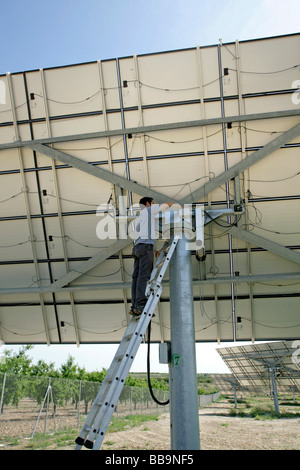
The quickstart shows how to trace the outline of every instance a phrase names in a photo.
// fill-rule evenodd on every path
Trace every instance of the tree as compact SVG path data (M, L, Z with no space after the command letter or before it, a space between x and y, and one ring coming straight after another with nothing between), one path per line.
M78 377L78 366L79 365L75 364L75 359L73 356L69 355L67 360L65 364L62 365L60 369L60 373L62 378L77 379Z
M48 364L42 360L39 360L36 365L32 365L31 368L31 375L38 376L55 377L59 377L59 373L55 368L55 364L53 363Z
M32 361L27 355L27 351L31 350L34 347L31 345L26 345L21 348L17 353L13 354L12 351L6 350L4 352L4 361L0 365L0 372L8 372L14 374L31 375L31 371Z
M4 352L4 361L0 363L0 372L6 373L5 390L3 398L2 410L4 405L11 403L16 406L18 406L19 402L26 394L28 386L27 378L31 372L31 359L27 356L27 352L33 347L28 345L22 347L17 353L13 354L12 351L6 350Z
M90 402L91 404L94 401L102 383L106 375L107 371L108 370L104 369L100 372L96 371L92 372L86 372L85 369L79 369L79 374L78 378L82 379L81 388L81 400L83 400L85 405L85 414L89 413L88 412L88 408Z

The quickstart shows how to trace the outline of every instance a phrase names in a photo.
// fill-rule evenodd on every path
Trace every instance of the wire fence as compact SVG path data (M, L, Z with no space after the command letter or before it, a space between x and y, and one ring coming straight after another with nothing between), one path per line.
M5 373L0 373L0 436L33 436L35 432L44 432L69 427L81 427L100 388L101 383L95 382L37 376L27 376ZM153 401L148 388L124 386L113 416L123 416L131 414L156 414L169 411L169 406L160 406ZM159 401L164 402L169 399L169 392L162 390L154 390L155 395Z

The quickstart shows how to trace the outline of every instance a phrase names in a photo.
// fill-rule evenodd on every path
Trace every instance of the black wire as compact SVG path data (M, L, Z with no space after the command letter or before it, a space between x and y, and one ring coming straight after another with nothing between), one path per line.
M217 225L224 228L230 228L236 226L238 219L239 221L241 217L241 215L239 219L236 218L236 221L230 224L224 225L222 224L211 216L208 211L204 211L205 215L207 215L211 220L213 222Z
M155 396L151 385L150 374L150 345L151 325L151 320L148 327L148 339L147 358L147 373L148 385L151 397L152 397L155 402L159 405L164 406L169 404L169 398L168 400L164 402L160 402Z

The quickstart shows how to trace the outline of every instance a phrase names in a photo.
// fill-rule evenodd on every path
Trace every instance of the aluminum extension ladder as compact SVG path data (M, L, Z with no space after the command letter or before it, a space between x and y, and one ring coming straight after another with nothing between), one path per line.
M109 369L79 435L75 441L76 443L75 450L79 450L84 446L89 449L99 450L103 440L128 374L139 347L143 340L145 334L161 295L162 291L161 283L177 244L180 235L175 235L171 243L166 241L163 247L152 271L150 279L147 285L146 294L148 298L146 305L140 317L133 317L130 321L120 344ZM164 260L165 251L169 245L169 249Z

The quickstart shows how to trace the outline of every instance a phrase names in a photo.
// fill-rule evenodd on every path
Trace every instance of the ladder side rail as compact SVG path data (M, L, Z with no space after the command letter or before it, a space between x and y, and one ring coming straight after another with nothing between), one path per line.
M151 275L150 279L148 282L146 290L146 296L154 289L160 286L162 281L173 253L176 247L178 240L181 237L175 236L171 243L165 242L164 246L162 249L153 269L152 273L156 272L154 276ZM157 273L159 266L162 262L164 255L164 250L166 246L170 246L169 250L158 274Z
M166 256L166 258L158 275L156 283L157 284L161 285L160 284L164 276L169 264L171 258L174 252L177 245L177 243L180 237L178 234L177 236L175 236L171 243L170 248Z
M153 313L155 309L156 305L152 305L155 298L154 293L153 293L148 300L144 310L128 345L126 352L121 360L114 380L102 404L102 408L99 412L94 421L86 442L87 446L91 449L94 440L100 431L98 431L103 422L108 420L104 417L112 415L119 397L124 386L125 381L137 352L141 343ZM107 424L108 427L110 417Z
M113 396L113 403L111 403L106 414L105 415L100 428L96 436L95 442L93 446L93 450L99 450L103 440L105 436L106 431L108 427L117 402L122 391L123 385L119 383L115 392ZM149 310L145 312L145 320L143 323L143 327L142 331L145 333L151 320L152 314L155 309L162 292L162 288L160 288L160 292L156 293L152 293L153 298L151 306ZM135 357L141 343L143 339L143 337L136 341L131 352L131 356ZM131 363L127 362L127 366L124 370L124 376L128 377L127 376L131 367Z
M97 394L92 406L80 433L77 439L84 441L89 431L86 431L86 428L92 426L99 411L99 403L104 402L109 387L113 381L113 379L116 374L116 358L120 356L121 352L124 347L125 339L135 332L136 324L136 319L133 318L129 323L125 332L122 340L117 350L110 366Z
M132 344L134 349L131 353L130 356L133 360L137 352L142 341L162 292L161 282L168 266L177 244L180 234L174 237L168 253L167 254L155 283L150 284L150 295L139 321L137 329L135 332L136 337ZM111 407L106 409L111 411L108 414L108 420L103 417L103 421L99 418L95 424L95 430L90 433L88 440L90 443L96 438L97 446L100 447L99 442L103 440L107 428L110 420L109 415L113 414L115 403L111 403ZM126 378L129 372L131 365L132 364L125 360L123 375ZM122 390L123 383L118 394L118 383L116 387L117 388L116 395L112 393L113 402L117 401ZM160 264L165 253L161 252L157 261L156 264ZM99 430L98 437L96 437L97 433L95 431L98 423L99 427L101 422L101 427ZM138 337L139 341L136 341Z
M131 351L138 337L143 341L143 333L139 331L141 323L134 317L130 322L130 328L127 328L125 333L108 372L106 378L109 376L109 382L106 380L102 385L99 391L84 425L77 439L77 441L84 443L85 439L90 443L94 440L94 436L106 413L108 408L108 404L112 403L115 390L118 386L118 382L121 383L121 388L123 388L126 377L123 370L127 362L129 366L128 370L130 369L133 359ZM123 351L125 343L127 343L126 349ZM148 310L149 300L146 305ZM130 336L130 340L125 339ZM132 326L134 327L132 332Z
M164 255L164 251L166 250L169 245L169 243L170 242L166 241L163 246L158 257L153 269L149 280L148 283L152 284L151 283L155 278L160 264L162 263Z

